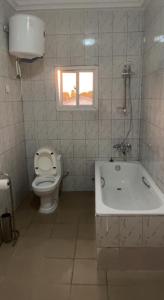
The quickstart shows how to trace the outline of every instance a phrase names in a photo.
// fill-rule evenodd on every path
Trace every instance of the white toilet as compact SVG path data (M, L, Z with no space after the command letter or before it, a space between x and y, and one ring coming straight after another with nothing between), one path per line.
M36 153L34 159L34 166L36 177L32 183L32 188L35 194L40 197L40 207L39 212L41 213L48 214L54 212L58 205L59 197L59 187L61 182L62 176L62 168L61 155L56 154L51 148L46 147L44 148L40 148Z

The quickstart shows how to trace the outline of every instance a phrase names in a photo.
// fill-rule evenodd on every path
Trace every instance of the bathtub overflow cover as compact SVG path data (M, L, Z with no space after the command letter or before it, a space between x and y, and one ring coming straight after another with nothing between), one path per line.
M120 165L116 165L115 168L116 171L120 171L121 170L121 166Z

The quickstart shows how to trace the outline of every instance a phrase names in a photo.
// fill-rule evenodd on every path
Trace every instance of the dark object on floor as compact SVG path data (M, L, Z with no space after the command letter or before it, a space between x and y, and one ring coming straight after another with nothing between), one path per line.
M12 218L10 213L6 212L7 213L2 214L1 218L2 226L2 237L4 242L7 243L11 242L12 240Z
M2 231L2 238L4 235L5 240L4 241L6 240L6 242L12 242L13 247L16 243L18 239L19 235L19 231L17 229L16 231L15 220L15 216L14 201L13 196L12 183L11 179L9 175L5 173L0 173L1 179L8 179L8 183L10 196L11 212L11 214L9 213L7 213L2 216L3 220ZM11 237L10 235L11 233Z
M0 225L0 247L3 242L3 238L2 233L1 222Z

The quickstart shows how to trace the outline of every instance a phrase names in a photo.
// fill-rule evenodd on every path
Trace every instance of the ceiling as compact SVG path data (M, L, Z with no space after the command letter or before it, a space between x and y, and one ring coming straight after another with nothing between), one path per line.
M69 8L85 8L114 7L142 7L147 0L7 0L15 9L20 11L23 10L29 10L48 9Z

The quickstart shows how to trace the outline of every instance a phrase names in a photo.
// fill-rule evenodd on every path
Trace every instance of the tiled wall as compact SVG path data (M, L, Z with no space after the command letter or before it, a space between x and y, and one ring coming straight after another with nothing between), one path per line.
M124 64L130 63L135 74L132 80L133 126L133 130L129 138L133 150L129 158L134 160L138 159L140 104L141 70L142 38L142 12L137 9L122 10L124 9L112 10L79 9L81 10L61 10L45 12L34 12L46 22L46 54L44 59L28 65L24 63L23 68L24 82L23 86L24 92L24 107L26 150L27 156L29 177L31 182L33 178L33 157L37 148L44 145L52 145L57 151L62 153L64 162L64 172L69 171L70 175L64 180L64 190L88 190L93 189L94 161L100 159L118 158L118 154L112 150L112 146L125 136L129 121L129 112L125 118L119 107L123 106L123 81L121 74ZM95 112L56 112L54 76L54 68L61 65L99 65L99 109ZM96 43L90 47L83 45L83 39L91 38L95 39Z
M163 216L153 216L148 216L96 216L96 235L97 245L98 263L100 268L108 269L136 269L140 270L145 269L163 269L164 267L163 253L164 245L164 220ZM156 258L154 261L154 256Z
M3 25L8 23L8 19L10 15L14 13L10 6L5 2L7 1L0 0L0 170L8 173L12 177L15 201L17 206L21 200L23 192L27 189L27 176L25 156L24 131L22 102L20 100L20 81L15 79L15 69L14 60L9 57L8 52L8 35L3 32ZM8 192L4 192L0 191L0 214L4 211L7 206L8 200Z
M143 71L144 75L143 88L143 97L141 137L141 159L144 165L162 190L164 192L164 2L159 0L151 1L145 12L145 20L144 57L143 61L144 65Z
M107 217L103 216L96 216L96 226L97 242L99 247L164 247L164 220L163 216L153 216L111 216Z

